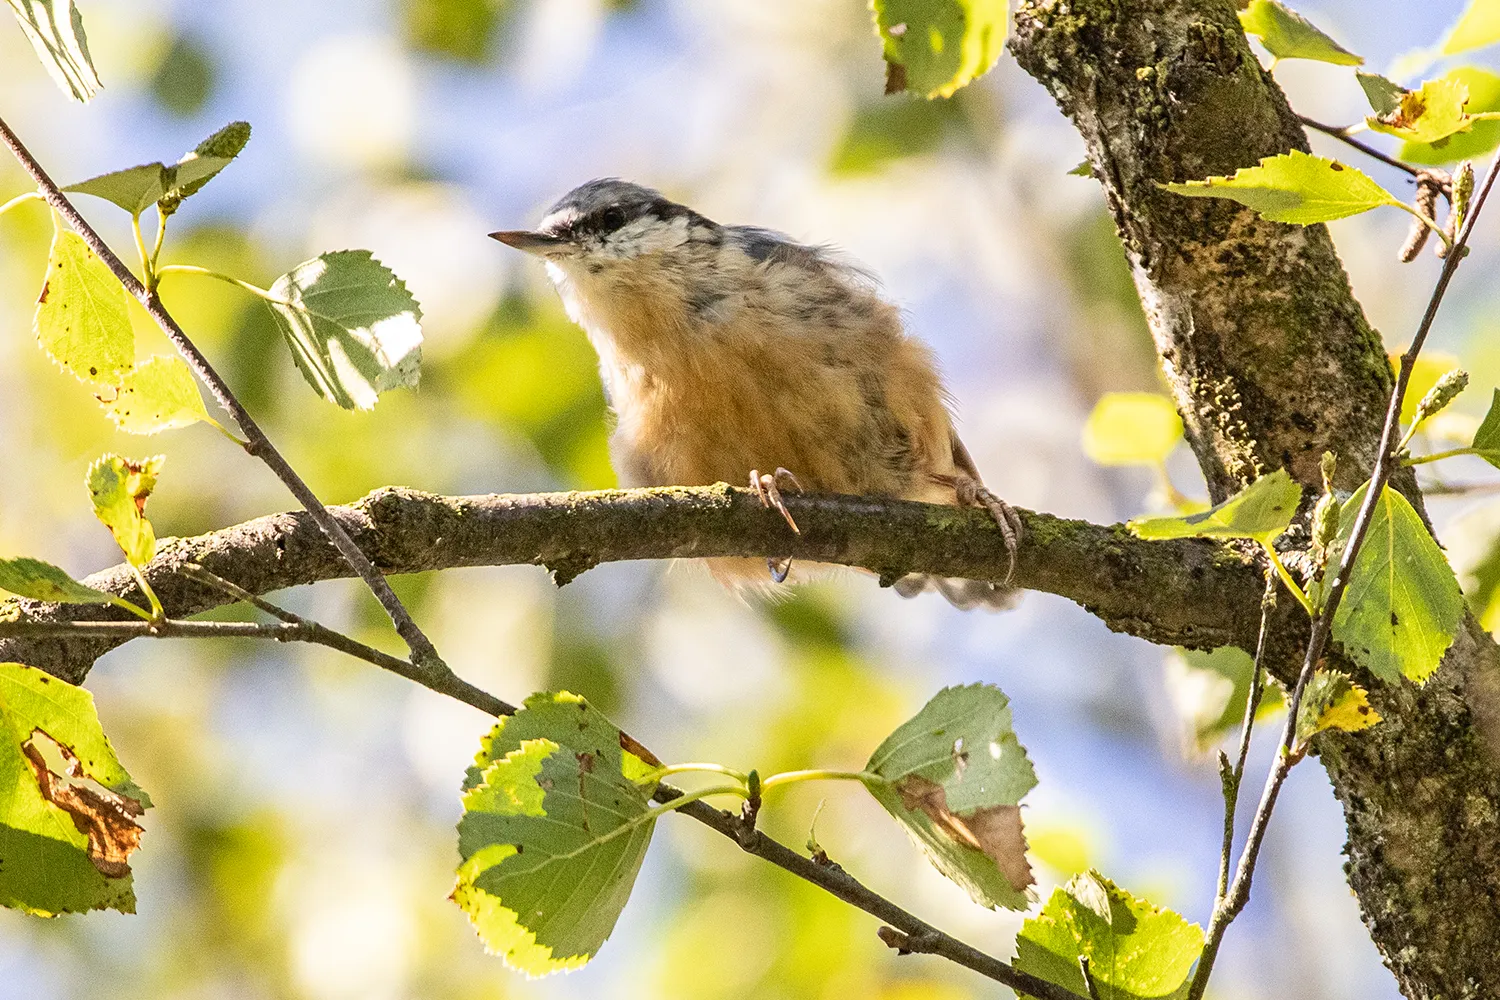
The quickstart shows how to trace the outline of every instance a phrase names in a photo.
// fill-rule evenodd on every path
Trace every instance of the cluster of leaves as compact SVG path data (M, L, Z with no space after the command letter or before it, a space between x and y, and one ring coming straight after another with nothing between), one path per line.
M1332 221L1390 205L1415 216L1414 233L1437 232L1447 251L1467 209L1458 176L1473 173L1467 161L1500 145L1500 76L1474 67L1461 67L1409 89L1381 75L1356 69L1356 79L1372 109L1360 127L1403 139L1402 158L1416 164L1434 165L1464 161L1453 181L1419 183L1418 199L1410 206L1363 172L1338 160L1294 151L1262 159L1259 164L1228 175L1161 185L1164 189L1183 196L1230 199L1250 207L1267 220L1302 225ZM1365 62L1278 0L1254 0L1239 12L1246 33L1258 37L1275 62L1294 58L1357 67ZM1457 53L1488 44L1489 0L1474 0L1444 46L1444 53ZM1450 202L1447 225L1440 228L1432 215L1440 187ZM1409 261L1420 248L1421 240L1414 236L1402 258Z
M797 772L761 779L733 772L741 781L674 798L660 794L659 778L680 769L665 767L579 696L565 692L532 695L521 712L496 724L464 781L464 815L459 824L461 863L453 899L466 911L487 948L531 976L575 968L593 956L609 936L627 900L660 815L707 794L750 796L790 781L833 776L859 779L940 870L983 906L1025 909L1032 903L1032 880L1020 811L1021 801L1037 779L1013 729L1007 696L991 685L946 688L886 738L856 775ZM1089 960L1095 987L1108 996L1168 996L1183 985L1203 943L1202 931L1169 911L1156 910L1091 871L1058 889L1018 935L1016 967L1085 995L1079 958Z

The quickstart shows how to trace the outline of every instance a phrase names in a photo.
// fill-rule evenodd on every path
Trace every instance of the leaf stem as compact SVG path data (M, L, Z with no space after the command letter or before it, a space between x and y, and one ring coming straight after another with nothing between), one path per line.
M807 769L774 774L762 780L761 785L763 792L775 787L816 780L848 780L879 784L886 784L888 780L879 775L864 771L850 771L823 769Z
M414 664L429 675L431 684L451 683L456 677L380 572L277 449L192 340L162 304L155 291L140 282L71 203L4 120L0 118L0 141L8 148L39 187L49 204L62 214L131 295L137 297L248 440L246 452L264 462L302 504L356 575L364 581L392 620L396 630L411 651Z
M1413 206L1397 199L1388 203L1407 212L1419 220L1441 239L1450 252L1454 243L1444 228L1440 226L1430 217Z
M15 197L0 205L0 216L2 216L13 208L33 200L41 201L44 200L41 194L35 191L29 191Z
M132 213L131 221L132 233L142 267L142 283L148 292L154 292L158 280L152 269L151 257L146 247L140 223L140 213Z
M689 762L662 766L651 771L636 780L639 785L653 784L668 776L683 773L716 773L733 778L743 785L748 785L748 774L719 764L708 762Z
M1404 459L1402 464L1409 466L1414 466L1438 461L1447 458L1468 455L1475 455L1487 458L1495 458L1500 459L1500 449L1494 449L1478 448L1470 446L1448 450L1421 456L1410 456Z
M232 276L195 265L167 265L162 267L158 273L162 275L171 274L191 274L209 277L234 285L272 303L290 305L287 301L274 295L268 290L254 284Z
M166 618L165 611L161 602L139 567L133 563L127 562L129 569L137 584L147 598L152 612L148 620L153 621L160 621Z
M1315 616L1316 612L1309 597L1280 559L1279 555L1271 543L1263 542L1262 544L1271 567L1283 583L1308 613L1310 617Z

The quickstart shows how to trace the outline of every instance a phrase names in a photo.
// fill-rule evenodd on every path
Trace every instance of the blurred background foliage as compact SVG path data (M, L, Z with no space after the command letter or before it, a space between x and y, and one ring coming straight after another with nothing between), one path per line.
M1107 522L1161 505L1151 469L1097 467L1082 454L1079 430L1103 392L1161 390L1149 337L1096 183L1068 174L1084 150L1042 92L1009 62L947 103L883 97L879 50L860 0L325 0L319 3L83 0L93 50L107 89L89 108L66 105L13 28L0 29L0 109L61 182L178 153L232 118L256 125L247 153L176 218L166 256L264 283L320 250L367 246L405 278L424 306L428 338L421 389L387 394L371 414L345 413L314 397L292 366L265 306L227 285L172 275L163 296L298 468L330 503L391 483L450 493L610 487L603 400L590 347L563 315L540 270L483 237L492 229L530 224L553 197L591 176L622 175L656 186L716 218L774 226L809 241L834 243L871 266L949 371L964 433L991 485L1018 505ZM544 997L971 998L1005 993L933 958L896 956L876 940L874 922L687 823L666 822L613 940L585 971L529 983L486 956L450 902L458 782L489 722L474 711L319 649L157 642L110 653L91 675L105 725L126 764L157 802L137 865L140 912L40 921L0 911L0 994L32 998L479 998ZM1007 615L959 614L932 597L904 603L862 576L835 577L772 605L739 602L690 566L601 566L559 592L539 568L468 570L398 581L444 654L466 677L511 700L550 686L581 691L666 758L771 768L854 767L942 684L986 680L1004 687L1041 780L1025 812L1044 891L1089 865L1201 922L1212 898L1219 823L1218 780L1204 744L1236 685L1230 671L1114 634L1066 601L1034 594ZM169 456L151 512L161 534L194 534L293 505L271 476L203 425L146 442L116 434L83 388L35 350L29 324L52 227L44 209L28 205L0 219L1 552L48 558L82 575L117 559L84 500L83 470L102 451ZM1293 775L1249 912L1229 937L1213 993L1220 998L1395 997L1339 871L1342 818L1319 770ZM1007 956L1019 917L979 910L934 871L858 790L798 785L762 814L770 832L796 846L812 837L869 884L978 946ZM1412 330L1437 263L1394 264L1402 219L1379 213L1333 226L1359 296L1393 346ZM1327 0L1304 11L1378 67L1442 31L1459 5ZM1471 276L1445 306L1435 342L1474 371L1476 388L1445 419L1470 428L1500 377L1495 304ZM1480 492L1432 502L1442 537L1490 622L1500 579L1500 511ZM1276 72L1299 110L1323 121L1355 121L1364 111L1347 70L1285 62ZM281 596L294 609L395 649L379 610L359 586L330 584ZM1202 497L1192 458L1180 447L1167 464L1183 491ZM116 211L83 205L117 247L129 242ZM1470 276L1493 268L1496 241L1485 226ZM1 162L0 198L26 189L18 169ZM142 355L168 347L136 312ZM1482 462L1462 460L1453 481L1482 479ZM1362 163L1395 191L1406 179Z

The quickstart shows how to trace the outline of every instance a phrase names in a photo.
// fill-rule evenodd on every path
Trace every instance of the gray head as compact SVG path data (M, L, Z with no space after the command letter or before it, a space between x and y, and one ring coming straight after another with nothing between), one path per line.
M697 235L717 232L721 227L683 205L672 202L656 191L621 179L609 178L590 181L568 192L549 209L536 230L500 231L488 235L517 249L558 262L573 258L623 260L678 246Z

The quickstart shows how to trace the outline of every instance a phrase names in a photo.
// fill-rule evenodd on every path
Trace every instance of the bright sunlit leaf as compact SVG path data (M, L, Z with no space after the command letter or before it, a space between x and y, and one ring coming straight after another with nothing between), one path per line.
M1149 998L1176 998L1200 953L1204 939L1202 930L1169 909L1159 908L1126 892L1092 869L1057 888L1039 913L1026 921L1017 937L1016 968L1063 987L1082 997L1090 995L1080 967L1079 957L1088 957L1090 973L1102 1000L1145 1000Z
M132 366L135 339L127 311L127 294L113 274L77 234L58 227L53 240L45 280L38 298L34 324L40 346L52 359L85 383L113 386Z
M1470 128L1474 120L1465 110L1469 97L1467 86L1452 76L1424 82L1419 89L1403 92L1396 109L1387 115L1367 117L1366 122L1370 129L1398 137L1413 143L1436 143Z
M60 87L77 101L86 102L94 96L102 86L92 62L80 13L72 0L8 0L23 30L44 66Z
M135 904L129 858L138 846L142 830L137 819L151 803L148 796L129 778L101 729L91 694L34 668L14 663L0 663L0 904L42 915L110 908L133 913Z
M993 67L1003 51L1009 16L1006 0L875 0L871 3L888 68L887 93L905 90L930 98L947 97Z
M1442 47L1443 54L1449 55L1484 47L1500 42L1500 0L1470 0L1468 5L1444 41Z
M149 434L210 420L195 380L187 364L180 357L161 355L143 362L125 376L113 401L106 404L106 410L119 429L130 433Z
M1237 494L1207 511L1183 516L1139 519L1128 522L1127 527L1139 537L1147 539L1164 539L1188 537L1229 537L1250 538L1268 545L1283 533L1295 515L1302 496L1301 487L1283 470L1277 470L1256 480Z
M1479 158L1500 146L1500 122L1489 118L1477 118L1469 128L1432 143L1408 141L1402 145L1399 154L1401 159L1420 165L1438 165ZM1467 89L1469 102L1463 108L1472 118L1500 111L1500 76L1491 70L1465 65L1449 71L1439 79L1453 81Z
M76 580L59 567L42 561L26 557L18 557L11 559L0 559L0 589L21 597L48 602L94 604L115 602L114 595L99 591Z
M130 564L139 567L149 562L155 553L156 538L151 524L144 514L146 502L155 486L165 460L163 455L137 461L106 454L92 464L88 470L87 484L97 518L111 531Z
M382 391L401 386L414 387L420 378L421 342L420 307L403 282L365 250L326 252L277 279L270 290L275 299L270 303L298 366L311 386L323 397L347 409L371 409Z
M1247 34L1258 36L1269 53L1277 59L1300 58L1342 65L1362 65L1364 59L1348 51L1302 16L1276 0L1250 0L1249 4L1239 12L1240 23Z
M1163 462L1183 439L1183 423L1171 400L1164 396L1150 393L1106 393L1095 405L1082 431L1082 447L1088 457L1099 464L1114 466L1139 465L1155 466Z
M153 204L158 204L164 214L171 215L185 198L195 193L236 157L249 140L251 129L247 122L232 122L209 137L175 163L169 165L158 161L107 173L64 187L64 191L88 194L108 200L137 217Z
M940 872L967 890L975 901L987 907L1026 908L1027 890L1034 881L1028 861L1019 802L1036 783L1035 772L1013 730L1007 696L991 685L976 684L940 690L914 717L892 732L871 757L864 770L885 779L865 783L873 795L902 825Z
M1160 185L1165 189L1184 196L1228 198L1250 207L1268 220L1304 225L1335 220L1364 212L1380 206L1402 204L1396 198L1363 172L1337 161L1293 150L1289 153L1263 158L1258 166L1239 169L1234 175Z
M530 696L521 712L500 721L486 738L463 787L464 814L458 826L461 861L452 898L465 911L488 950L503 957L508 966L536 977L586 964L610 935L628 898L648 846L657 816L648 799L653 788L638 786L633 779L647 769L639 757L622 747L629 739L580 697L563 692Z
M1443 553L1410 503L1397 491L1386 486L1374 508L1373 515L1334 620L1333 635L1352 658L1387 683L1405 677L1422 684L1434 672L1455 636L1464 611L1459 584ZM1369 484L1364 485L1344 504L1341 515L1341 539L1348 539Z
M1305 744L1315 733L1330 729L1355 732L1374 725L1383 719L1369 704L1367 691L1351 680L1347 674L1334 670L1324 670L1316 673L1306 687L1299 708L1295 736L1297 744Z

